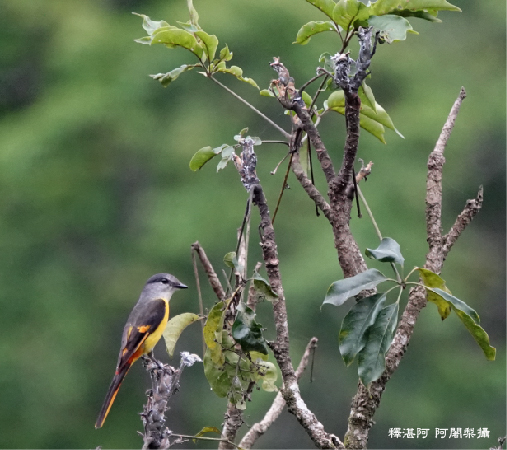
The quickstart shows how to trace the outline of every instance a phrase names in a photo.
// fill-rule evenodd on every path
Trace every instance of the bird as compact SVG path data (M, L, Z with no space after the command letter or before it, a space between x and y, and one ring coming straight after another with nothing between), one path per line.
M124 328L116 370L94 428L101 428L108 414L118 392L120 385L133 364L138 358L147 354L151 356L152 351L161 337L169 318L169 302L173 293L178 290L188 288L174 276L168 273L159 273L150 277L147 281L136 304L130 314Z

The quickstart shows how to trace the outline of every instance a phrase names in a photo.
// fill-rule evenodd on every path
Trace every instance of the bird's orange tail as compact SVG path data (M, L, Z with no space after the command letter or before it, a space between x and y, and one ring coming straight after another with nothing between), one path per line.
M95 425L95 428L101 428L105 420L114 401L119 389L122 382L129 370L132 365L133 361L131 363L130 361L117 373L116 373L112 381L100 412Z

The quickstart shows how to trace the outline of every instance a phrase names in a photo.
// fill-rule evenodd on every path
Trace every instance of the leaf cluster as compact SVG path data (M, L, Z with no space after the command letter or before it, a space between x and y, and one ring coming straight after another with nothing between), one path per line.
M339 350L347 367L357 358L358 364L358 375L365 386L378 379L385 369L385 356L392 342L397 323L401 293L409 284L426 288L428 301L435 304L443 321L454 311L483 351L488 360L494 360L496 351L489 343L489 336L479 324L479 315L463 301L453 296L440 276L425 268L414 268L403 280L395 265L403 269L404 260L398 243L390 238L384 238L376 249L367 249L365 253L370 258L392 265L397 279L388 278L377 269L369 269L355 276L332 283L327 292L323 304L327 303L339 306L351 297L356 297L356 302L343 319L339 333ZM388 281L396 284L386 292L369 295L364 293L377 288L379 284ZM387 294L398 286L398 299L386 307ZM418 271L421 282L408 282L410 275Z

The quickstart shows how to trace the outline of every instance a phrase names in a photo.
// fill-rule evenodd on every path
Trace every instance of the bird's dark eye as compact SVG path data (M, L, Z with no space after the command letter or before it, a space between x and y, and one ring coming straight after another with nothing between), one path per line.
M159 281L162 282L164 284L169 284L169 280L167 278L163 278Z

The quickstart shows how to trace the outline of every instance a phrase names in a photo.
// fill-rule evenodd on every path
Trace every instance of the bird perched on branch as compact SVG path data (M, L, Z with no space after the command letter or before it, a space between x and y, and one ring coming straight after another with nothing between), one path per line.
M118 361L115 373L96 423L95 428L101 428L115 399L120 386L129 369L136 360L143 355L150 354L162 335L169 317L169 302L173 292L187 287L171 274L165 273L159 273L149 278L146 283L137 302L129 316L124 329Z

